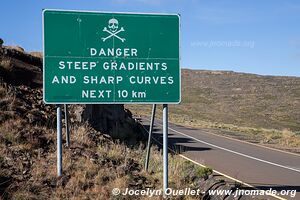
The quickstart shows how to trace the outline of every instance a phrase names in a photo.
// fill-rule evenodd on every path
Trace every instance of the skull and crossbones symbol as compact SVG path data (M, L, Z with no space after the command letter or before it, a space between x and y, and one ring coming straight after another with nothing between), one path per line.
M108 21L108 28L106 27L104 27L103 31L108 33L111 34L106 37L102 37L103 42L112 37L116 37L117 38L123 42L125 41L125 38L122 38L117 35L119 33L125 31L123 27L121 27L118 31L119 25L118 20L114 18L113 18Z

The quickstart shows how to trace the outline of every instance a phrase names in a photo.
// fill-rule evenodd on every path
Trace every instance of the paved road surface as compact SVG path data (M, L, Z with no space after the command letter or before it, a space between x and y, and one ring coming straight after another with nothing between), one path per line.
M274 150L251 144L214 135L200 129L189 128L172 124L169 124L169 146L177 150L182 154L191 159L201 164L212 167L213 169L249 184L261 189L292 190L297 190L297 194L295 198L291 198L287 196L281 196L290 199L300 199L300 156ZM154 132L154 137L162 141L161 121L160 120L156 120ZM145 118L141 121L145 125L149 125L149 120Z

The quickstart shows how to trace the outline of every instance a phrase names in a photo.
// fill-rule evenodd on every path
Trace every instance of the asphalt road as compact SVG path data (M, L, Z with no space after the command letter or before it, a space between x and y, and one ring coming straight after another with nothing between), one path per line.
M267 189L271 188L278 191L287 190L297 190L297 195L293 198L287 195L280 196L289 199L300 199L300 155L296 155L259 146L211 134L203 130L185 127L169 123L169 146L181 154L199 163L213 168L213 169L260 189ZM161 120L156 120L153 135L156 139L162 141L162 124ZM142 123L149 126L149 119L143 119Z

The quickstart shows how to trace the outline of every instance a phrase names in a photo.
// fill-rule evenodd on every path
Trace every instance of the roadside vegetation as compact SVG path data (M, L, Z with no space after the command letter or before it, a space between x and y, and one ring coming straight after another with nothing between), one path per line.
M180 110L171 105L169 109L169 121L176 124L183 125L189 127L199 128L209 133L211 133L229 137L249 142L263 145L279 149L297 153L300 153L300 132L296 131L292 131L288 129L281 129L283 130L274 129L260 128L246 127L230 124L225 124L214 122L203 121L198 118L192 118L190 115L186 114ZM150 105L145 106L137 105L130 105L126 108L130 109L135 116L147 116L150 120L152 106ZM158 105L157 110L156 117L161 118L162 114L162 109Z
M71 148L63 147L63 177L56 178L56 140L55 117L55 107L43 104L41 89L34 89L24 86L13 87L6 84L0 84L0 91L0 113L0 199L12 199L16 200L29 199L144 199L140 196L133 197L127 196L112 196L112 188L118 188L124 192L125 188L136 189L144 189L148 188L157 189L162 189L162 154L159 148L153 144L151 151L151 157L148 174L143 169L145 154L145 145L142 141L139 145L129 146L118 140L114 140L108 135L97 131L88 124L75 122L71 124ZM173 189L191 187L196 189L201 181L213 172L208 168L202 168L176 155L169 155L170 185ZM180 199L194 199L191 197L183 197ZM154 199L161 199L161 197L155 197Z
M182 102L178 105L170 105L169 108L171 122L182 125L205 129L208 132L243 140L293 152L300 152L300 92L300 78L292 77L261 76L259 75L221 71L190 70L182 69ZM136 115L150 116L152 105L128 105L127 107ZM157 108L157 117L162 116L161 111L163 109Z

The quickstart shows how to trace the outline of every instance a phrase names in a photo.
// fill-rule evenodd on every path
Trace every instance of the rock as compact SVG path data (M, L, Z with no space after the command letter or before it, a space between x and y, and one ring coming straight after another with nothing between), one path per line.
M43 103L42 98L42 92L41 88L43 83L42 76L42 54L37 52L27 53L20 47L2 46L0 49L0 79L2 78L5 82L17 87L14 92L18 100L13 102L10 104L4 101L0 103L0 108L5 108L6 105L10 105L12 110L17 112L19 116L26 118L30 124L36 124L53 125L55 122L55 114L48 115L54 111ZM142 126L132 119L132 113L124 108L124 105L119 104L111 105L102 105L90 104L88 105L74 106L73 113L70 117L72 124L74 121L81 122L89 122L96 130L109 135L115 139L119 139L131 145L135 144L139 141L145 139L147 135L143 135L143 130ZM8 112L1 121L3 121L7 118L11 118Z
M43 53L41 52L30 52L30 56L31 55L35 57L42 58L43 57Z
M23 48L19 46L10 46L10 48L21 52L25 52L24 48Z
M90 105L85 105L80 108L77 106L73 106L72 109L76 119L80 120L80 122L87 121L94 128L102 133L110 135L114 139L119 139L124 142L128 144L135 144L139 141L143 140L147 137L143 133L145 132L139 123L132 119L132 115L129 110L124 109L124 104L115 104L111 105L101 104L88 104Z
M25 52L23 48L19 47L10 47L0 45L0 75L4 80L6 82L15 85L19 85L24 84L33 87L42 87L42 59L38 57L32 55Z

